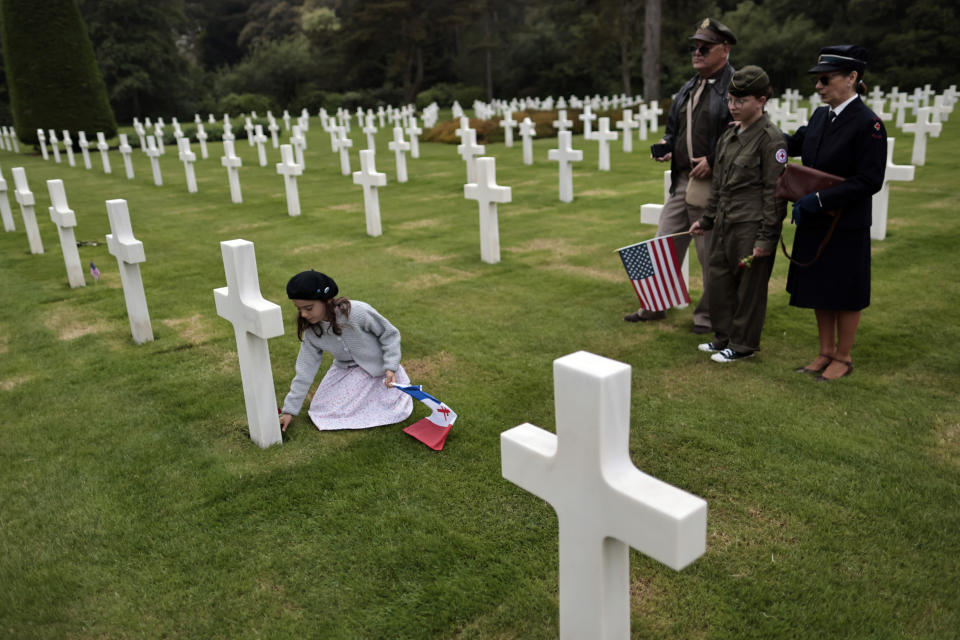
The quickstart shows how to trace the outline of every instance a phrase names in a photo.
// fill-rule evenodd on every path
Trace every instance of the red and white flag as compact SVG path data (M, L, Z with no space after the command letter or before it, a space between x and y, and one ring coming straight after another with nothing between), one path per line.
M643 308L653 311L659 311L689 303L690 299L680 268L672 237L664 236L619 249L618 252Z
M410 395L424 404L432 410L430 415L407 427L403 431L433 449L438 451L442 449L449 432L457 418L457 414L441 401L423 391L421 385L401 385L393 384L394 388Z

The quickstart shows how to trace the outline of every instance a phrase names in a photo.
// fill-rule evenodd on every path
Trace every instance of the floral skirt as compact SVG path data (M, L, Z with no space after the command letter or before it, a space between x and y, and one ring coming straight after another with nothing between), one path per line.
M331 366L323 378L311 402L308 415L319 430L362 429L401 422L412 414L413 406L412 398L408 394L384 385L385 376L372 377L359 366L344 368ZM396 372L396 383L405 385L411 382L403 368L399 366Z

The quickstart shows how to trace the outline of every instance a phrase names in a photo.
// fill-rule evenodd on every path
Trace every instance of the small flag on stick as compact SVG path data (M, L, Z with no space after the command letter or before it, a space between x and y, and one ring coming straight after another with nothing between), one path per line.
M101 274L100 270L96 266L92 260L90 263L90 272L93 278L97 281L99 281Z
M643 308L653 311L661 311L691 302L681 271L672 236L664 236L619 249L618 252Z
M450 430L457 418L457 414L446 405L434 397L422 391L422 385L399 385L393 384L394 388L410 395L424 404L432 410L430 415L405 428L404 432L425 444L432 449L439 451L443 448L445 441Z

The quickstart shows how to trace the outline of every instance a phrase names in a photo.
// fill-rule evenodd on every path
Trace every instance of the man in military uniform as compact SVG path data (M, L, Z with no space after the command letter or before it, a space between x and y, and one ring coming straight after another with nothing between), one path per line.
M672 151L655 160L671 163L671 194L662 210L656 235L661 236L687 231L692 223L702 216L704 202L693 204L687 202L687 188L691 179L709 180L714 162L714 151L718 140L731 120L727 104L727 89L734 71L728 60L731 46L738 41L730 29L716 20L705 18L691 37L692 64L697 74L683 85L674 97L661 144L667 145ZM707 236L695 238L696 247L703 274L703 294L694 312L694 333L709 333L711 329L708 287L708 272ZM624 317L626 322L639 322L665 318L665 313L641 309ZM674 238L678 259L682 260L691 240L688 236Z
M786 209L786 201L773 197L777 180L783 172L788 159L785 139L780 131L767 117L763 109L772 92L767 74L758 66L746 66L733 74L729 87L729 108L738 125L727 130L717 143L713 177L713 191L702 217L689 228L692 235L699 236L712 229L709 247L709 290L714 336L713 341L698 345L701 351L713 353L711 359L717 362L731 362L752 357L759 346L766 308L768 285L774 262L775 251Z

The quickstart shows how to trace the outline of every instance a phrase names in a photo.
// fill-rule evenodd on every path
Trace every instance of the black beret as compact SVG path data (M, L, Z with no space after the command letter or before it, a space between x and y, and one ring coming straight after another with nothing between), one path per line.
M817 65L810 69L807 73L817 73L835 71L857 71L863 73L867 64L867 52L864 47L856 45L836 45L821 48L818 56Z
M747 65L735 72L732 77L728 87L728 93L736 97L755 96L761 94L769 87L770 83L769 77L763 69L758 66L752 65Z
M698 26L694 35L689 38L691 40L699 40L714 43L723 43L736 44L737 40L734 34L728 27L717 21L710 18L705 18Z
M311 300L319 300L326 301L335 297L338 292L337 284L328 276L318 271L310 270L298 273L288 281L286 288L287 294L290 299Z

